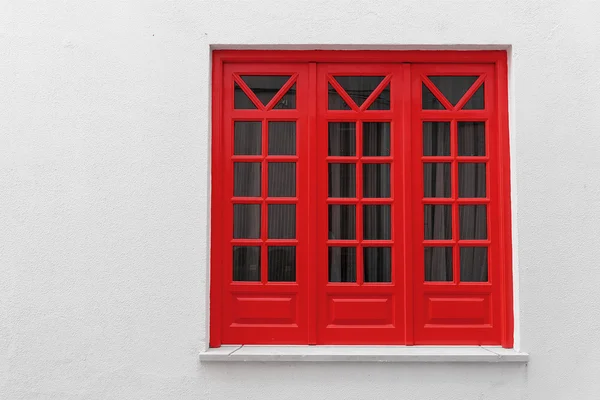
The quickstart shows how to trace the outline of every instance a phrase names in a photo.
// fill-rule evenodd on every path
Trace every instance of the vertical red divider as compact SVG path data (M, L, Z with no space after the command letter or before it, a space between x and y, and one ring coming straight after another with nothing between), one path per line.
M361 159L363 155L363 121L360 119L356 119L356 155L358 159L356 163L356 185L355 194L357 199L356 208L356 227L356 238L358 242L356 250L356 270L356 284L361 285L364 283L363 248L362 244L364 239L363 234L363 219L364 217L362 200L363 196L363 166Z
M459 208L457 199L459 194L458 177L458 163L457 159L458 151L458 140L457 123L456 119L453 119L450 124L451 155L452 159L451 166L451 196L452 200L451 217L452 239L453 243L452 248L452 260L453 280L454 284L458 284L460 280L460 262L458 242L459 238Z
M316 255L307 262L308 274L308 345L317 345L317 269L323 267L321 258L317 257L318 252L317 245L317 225L309 221L318 221L317 214L317 195L315 183L317 182L317 163L318 159L317 138L317 101L307 101L309 105L308 112L308 119L307 130L308 146L307 158L305 162L308 166L308 183L307 187L308 207L308 213L307 217L308 223L308 254ZM308 86L308 93L316 93L318 98L317 75L317 63L309 63Z

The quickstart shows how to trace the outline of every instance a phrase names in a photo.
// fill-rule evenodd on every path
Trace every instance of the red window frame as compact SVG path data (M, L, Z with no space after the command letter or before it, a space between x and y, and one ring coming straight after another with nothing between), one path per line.
M506 51L213 51L210 313L210 347L218 347L222 344L497 344L507 348L513 347L513 308L507 73ZM359 152L353 161L357 164L357 197L354 201L360 206L365 200L360 197L360 166L362 162L386 162L391 164L392 194L389 200L366 199L373 204L392 204L392 241L370 242L369 246L392 246L392 282L385 284L364 284L361 272L361 236L357 237L357 285L333 284L327 281L327 247L337 244L327 238L327 204L340 200L327 198L327 163L338 160L327 155L327 122L336 120L361 121L389 120L393 125L392 143L390 157L381 160L362 159ZM289 242L266 239L266 204L296 203L296 283L271 283L266 281L266 241L281 245ZM236 202L260 203L262 208L261 253L261 282L232 282L231 246L249 239L232 239L233 214L231 206ZM231 156L233 120L262 121L263 137L267 134L267 120L297 120L297 157L267 156L264 139L262 156ZM458 240L458 204L487 204L488 282L459 282L458 251L461 245L483 245ZM391 109L387 111L370 111L353 106L351 111L327 111L327 84L332 75L386 75L391 88ZM430 88L448 109L444 110L421 110L421 84L431 87L427 75L479 75L479 80L456 106L444 101L434 87ZM278 75L292 76L286 87L296 84L297 105L295 110L268 110L285 94L283 88L265 108L240 81L240 75ZM296 161L297 190L295 199L266 198L266 162L271 161ZM262 165L263 198L235 199L231 191L234 161L259 161ZM425 203L452 205L453 241L423 241L423 207ZM486 198L457 199L457 163L469 161L487 163ZM422 162L442 161L451 163L452 195L447 199L423 199ZM423 246L447 246L453 248L453 282L424 282ZM422 135L422 121L450 121L451 156L439 158L422 156L422 141L413 139ZM486 121L486 155L477 157L456 156L457 121ZM233 110L233 84L236 80L257 106L257 110ZM460 110L482 81L485 85L485 110ZM357 149L360 153L361 124L357 123ZM361 233L361 214L358 210L356 231Z

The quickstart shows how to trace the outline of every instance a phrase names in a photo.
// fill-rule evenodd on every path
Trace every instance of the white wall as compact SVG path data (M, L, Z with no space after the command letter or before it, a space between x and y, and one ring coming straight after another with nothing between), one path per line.
M1 0L0 11L0 399L417 399L598 399L600 395L600 179L600 4L592 0L548 1L499 0L307 1L268 0L236 1L108 0L17 1ZM198 353L206 345L207 271L208 266L210 45L273 45L283 48L352 45L378 46L393 45L511 45L511 122L515 240L520 348L532 355L530 365L266 364L199 364Z

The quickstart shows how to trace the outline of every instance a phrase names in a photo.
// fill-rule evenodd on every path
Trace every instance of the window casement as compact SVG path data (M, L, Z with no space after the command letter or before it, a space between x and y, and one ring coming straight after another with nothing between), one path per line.
M210 322L210 345L241 344L501 345L513 347L512 285L506 52L495 51L475 52L297 51L214 51L213 95Z

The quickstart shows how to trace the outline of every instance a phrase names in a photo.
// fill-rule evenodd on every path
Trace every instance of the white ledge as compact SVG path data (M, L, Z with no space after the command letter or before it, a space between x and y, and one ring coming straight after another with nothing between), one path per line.
M206 362L348 362L431 363L528 363L529 354L494 346L266 346L237 345L235 346L223 346L219 348L212 348L200 353L200 361Z

